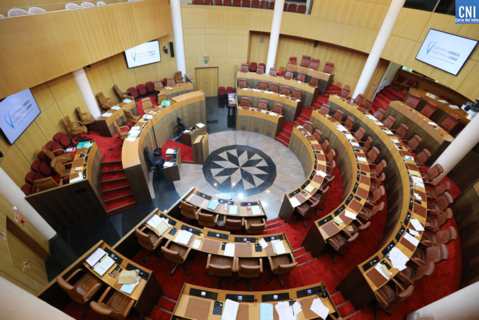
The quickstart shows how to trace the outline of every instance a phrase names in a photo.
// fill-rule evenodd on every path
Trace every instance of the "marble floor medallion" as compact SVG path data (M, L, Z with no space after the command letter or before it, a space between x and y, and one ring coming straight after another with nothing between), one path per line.
M256 148L244 145L231 145L218 148L210 154L203 166L203 174L210 185L221 192L230 193L241 193L246 196L256 194L262 192L272 185L276 177L276 166L272 159L262 151Z

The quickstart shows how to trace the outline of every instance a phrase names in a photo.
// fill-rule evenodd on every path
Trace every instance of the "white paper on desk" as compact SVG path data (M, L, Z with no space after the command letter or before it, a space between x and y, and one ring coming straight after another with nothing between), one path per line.
M301 204L299 200L294 196L291 198L289 198L290 202L293 207L296 207L300 205Z
M418 201L422 201L422 197L417 193L415 192L413 193L416 200Z
M405 159L403 160L410 161L414 161L414 158L413 157L409 155L405 155L403 158Z
M346 136L346 137L349 141L353 140L354 141L355 140L353 136L349 133L348 133L344 135Z
M195 239L192 244L193 249L199 250L201 246L202 242L200 239Z
M409 259L401 250L394 246L388 254L389 259L391 262L393 267L399 270L400 271L404 270Z
M153 217L148 220L147 225L154 229L159 236L163 235L164 232L169 228L169 224L163 219L156 215L153 216Z
M262 237L258 242L260 246L264 249L268 246L268 244Z
M345 211L345 216L351 219L356 220L357 216L357 214L352 211L351 211L347 209Z
M69 179L69 183L74 183L79 182L84 180L83 175L81 174L71 179Z
M108 117L112 116L112 113L110 112L106 112L102 114L102 117Z
M275 308L280 320L295 320L295 317L292 309L290 306L289 301L280 301L282 302L278 302L275 306Z
M419 243L419 241L416 237L412 235L408 232L405 232L403 236L404 236L404 238L414 246L416 247ZM411 229L410 231L412 231Z
M394 137L391 138L391 139L393 143L398 144L400 144L400 142L398 138Z
M259 205L255 205L251 207L252 213L254 215L261 215L262 213L262 211Z
M101 248L97 248L86 260L87 264L91 266L92 267L104 256L106 255L106 252Z
M343 125L339 124L336 125L336 126L339 131L343 132L347 131L345 127Z
M238 213L238 207L235 205L230 205L228 208L228 210L229 214L233 215L237 215Z
M374 116L369 114L370 115L366 115L366 117L370 119L370 120L377 121L377 120Z
M408 232L415 237L419 236L419 234L416 230L410 229L409 228Z
M358 147L356 148L360 147L359 143L358 143L354 140L350 142L353 147Z
M144 114L143 117L144 120L149 120L153 119L153 115L148 114Z
M226 300L223 307L223 311L222 315L221 320L233 320L237 318L237 315L239 307L239 303L235 301L228 299L226 299Z
M205 124L204 124L200 122L196 124L197 129L198 128L202 128L205 127Z
M272 240L271 243L274 253L278 255L286 253L286 249L283 243L283 241L278 239L279 240Z
M122 102L126 103L130 103L133 101L130 99L126 98L122 100L124 101Z
M429 121L428 124L436 128L439 126L434 122L430 121Z
M384 132L388 135L392 135L390 136L394 135L392 131L388 129L384 129Z
M132 142L136 141L136 137L132 137L128 136L125 140L131 142Z
M261 303L260 306L260 320L273 320L274 318L273 312L274 314L273 304L267 303Z
M424 231L424 226L416 219L414 218L410 220L410 222L416 231Z
M115 262L112 258L107 255L105 255L94 267L94 271L101 276L103 276L110 268Z
M385 278L388 280L390 279L391 274L387 267L383 264L381 263L377 263L374 268Z
M327 173L322 170L316 170L316 175L324 178L326 177Z
M424 183L422 179L422 178L415 176L412 177L412 178L414 185L419 187L424 188Z
M333 219L334 222L338 225L340 225L344 223L344 221L340 218L339 214L337 217L336 215Z
M125 293L127 294L131 294L139 283L140 281L140 279L139 278L136 282L129 284L125 284L120 287L120 290Z
M315 188L313 184L309 183L311 184L309 184L305 187L305 191L309 192L307 193L311 193L313 192Z
M121 109L120 106L116 105L115 105L111 107L111 109L116 111Z
M224 254L227 256L233 257L235 253L235 244L233 243L226 243L224 251Z
M368 163L367 158L360 156L358 156L357 159L359 162L367 163L367 161Z
M165 163L164 161L163 167L166 168L171 167L175 165L175 162L170 161L166 161Z
M186 230L179 230L175 238L175 242L182 244L186 246L189 242L192 236L192 233Z
M296 319L297 319L298 315L302 312L302 306L300 302L296 301L295 301L292 307L293 308L293 312Z
M310 310L314 312L316 314L323 319L326 319L328 316L329 312L329 308L325 305L324 304L321 299L318 298L314 298L312 302L310 308Z
M172 155L176 153L175 151L176 150L172 148L168 148L166 151L167 156L168 155Z

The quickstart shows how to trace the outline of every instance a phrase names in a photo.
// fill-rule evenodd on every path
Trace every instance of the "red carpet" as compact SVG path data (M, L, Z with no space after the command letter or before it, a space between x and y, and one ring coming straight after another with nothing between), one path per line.
M166 155L166 150L169 148L178 149L180 150L181 162L186 163L194 163L193 158L192 147L189 146L178 142L173 140L168 140L163 144L162 149L162 154L164 159Z

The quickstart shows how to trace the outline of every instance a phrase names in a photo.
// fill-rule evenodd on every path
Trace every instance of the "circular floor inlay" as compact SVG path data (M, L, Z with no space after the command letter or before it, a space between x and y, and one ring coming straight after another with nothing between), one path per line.
M203 167L203 172L207 181L215 188L220 191L230 193L230 192L241 193L245 195L252 195L261 192L271 186L276 178L276 166L270 157L260 150L249 146L241 145L230 145L218 149L212 152L207 159Z

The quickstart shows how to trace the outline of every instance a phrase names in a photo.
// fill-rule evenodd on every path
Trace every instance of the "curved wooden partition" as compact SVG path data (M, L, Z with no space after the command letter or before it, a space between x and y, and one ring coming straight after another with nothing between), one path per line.
M140 202L151 200L154 196L154 192L150 186L149 170L144 158L144 149L152 150L163 145L165 141L174 136L176 123L176 118L180 117L186 127L191 127L199 122L206 123L206 117L205 96L202 91L195 91L174 97L170 106L165 108L159 108L144 115L142 119L131 130L140 130L139 135L135 138L128 137L124 141L122 148L122 164L136 200Z
M322 131L322 136L328 139L333 147L337 152L337 160L345 183L344 190L344 198L340 205L327 215L316 221L309 231L302 245L315 256L320 255L326 247L327 240L340 232L354 222L353 216L357 216L367 202L371 186L371 177L370 168L365 154L357 141L351 133L341 124L331 117L322 115L317 110L312 113L313 127L317 128Z
M317 88L309 85L309 84L304 82L292 79L286 79L280 76L273 76L266 74L260 74L253 72L244 72L238 71L236 75L236 79L246 80L250 88L256 88L257 82L264 82L271 83L275 84L279 86L285 86L291 89L294 89L302 92L304 105L312 105L314 99L317 93Z
M310 199L315 193L319 191L324 183L326 183L327 167L326 157L319 142L315 139L313 135L300 125L294 127L290 138L289 147L293 153L297 156L301 163L305 174L306 179L304 183L294 190L284 195L282 204L280 209L279 216L286 221L290 218L296 208Z
M185 283L179 296L173 314L172 319L220 319L223 311L225 312L225 304L228 299L239 303L236 318L232 315L229 319L241 319L245 320L252 319L280 319L279 312L274 310L277 304L282 302L288 304L292 302L301 304L302 312L296 317L301 320L312 319L318 319L318 315L311 310L312 303L319 303L313 300L319 299L328 312L325 316L320 318L335 319L339 318L339 314L324 284L317 283L302 287L271 291L237 291L216 289ZM222 308L218 311L215 305L220 305ZM223 312L223 319L225 315Z
M413 224L425 225L427 217L427 197L425 191L425 186L421 174L412 154L404 144L388 129L372 115L365 115L354 105L348 103L337 96L330 96L329 105L331 110L341 109L344 113L353 117L357 125L363 127L376 143L375 145L381 150L381 155L388 163L386 174L387 178L386 188L388 196L388 221L386 225L385 236L382 246L372 255L354 269L342 282L338 287L342 292L357 308L361 308L375 299L376 292L380 289L398 274L400 270L393 266L389 258L391 254L400 255L408 260L412 257L421 239L423 232L414 228ZM415 238L414 243L410 242L411 237ZM411 236L409 230L416 235Z
M304 74L310 78L318 79L318 89L321 94L323 94L331 83L333 83L334 78L334 74L331 74L321 71L299 65L291 64L287 64L286 69L288 71Z
M236 129L241 130L250 131L263 134L273 138L275 138L279 128L281 128L284 118L283 116L274 112L252 108L238 106L236 113Z
M243 88L237 88L237 94L238 100L242 97L247 97L251 99L253 103L253 106L255 106L259 100L267 100L271 105L274 103L280 103L283 107L283 113L285 117L289 121L293 121L299 113L301 105L301 100L292 98L285 95L279 94L274 92L261 90L257 89Z

